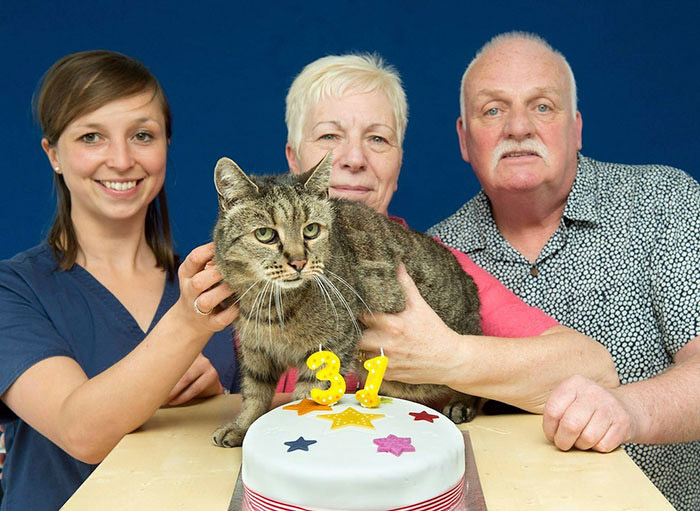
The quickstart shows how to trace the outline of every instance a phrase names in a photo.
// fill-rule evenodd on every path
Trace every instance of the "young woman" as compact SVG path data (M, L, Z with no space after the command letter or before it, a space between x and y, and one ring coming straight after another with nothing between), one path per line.
M171 130L171 113L161 85L141 63L123 55L100 50L70 54L54 64L45 76L35 108L43 134L41 144L53 169L58 199L57 217L45 242L0 263L0 402L0 423L4 426L7 452L2 481L4 495L0 509L57 510L124 435L143 424L162 404L176 404L221 392L220 376L230 381L234 366L230 333L222 330L237 317L237 308L218 305L232 293L210 261L214 252L211 244L195 248L176 270L163 185ZM229 345L227 357L211 355Z

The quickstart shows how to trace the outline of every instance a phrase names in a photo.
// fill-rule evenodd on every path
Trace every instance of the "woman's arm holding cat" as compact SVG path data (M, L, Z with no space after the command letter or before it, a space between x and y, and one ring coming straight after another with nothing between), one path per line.
M423 299L402 265L399 270L399 279L406 293L407 309L398 314L375 314L374 318L367 317L362 320L369 326L360 342L360 349L377 354L381 346L390 359L384 379L415 383L428 383L443 384L462 392L508 403L531 412L542 413L550 393L567 377L577 374L584 375L605 387L616 387L619 383L611 357L605 348L593 339L563 326L555 326L534 337L513 338L461 335L448 328Z
M213 253L212 245L208 245L194 250L181 265L179 272L181 291L180 298L158 323L147 337L127 356L101 373L89 379L74 359L63 356L47 358L35 364L18 377L2 396L3 401L20 417L71 455L88 463L99 463L123 436L143 424L167 399L171 391L195 360L213 332L223 328L234 320L238 312L235 307L203 316L195 313L192 304L199 295L199 306L204 310L208 310L231 294L227 285L209 288L219 282L221 277L215 268L205 268Z

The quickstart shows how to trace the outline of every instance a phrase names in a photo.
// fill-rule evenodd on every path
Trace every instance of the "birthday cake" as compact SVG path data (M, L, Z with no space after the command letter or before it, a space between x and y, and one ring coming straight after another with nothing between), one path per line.
M259 418L248 430L242 446L242 480L244 487L244 509L259 511L278 510L345 511L357 510L446 511L462 509L465 468L465 451L462 433L447 417L423 405L396 398L382 398L377 408L363 408L352 395L346 395L333 406L320 405L307 399L278 407Z

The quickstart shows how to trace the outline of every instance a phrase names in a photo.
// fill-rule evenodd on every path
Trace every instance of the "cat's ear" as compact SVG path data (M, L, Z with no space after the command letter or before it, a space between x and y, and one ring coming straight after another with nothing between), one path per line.
M321 161L315 166L306 172L301 177L301 179L304 184L304 188L311 193L327 198L330 178L332 167L332 152L327 152Z
M214 178L215 185L219 198L219 202L220 208L225 209L238 199L251 195L257 194L259 190L257 185L249 178L235 162L228 158L224 157L219 159L215 167Z

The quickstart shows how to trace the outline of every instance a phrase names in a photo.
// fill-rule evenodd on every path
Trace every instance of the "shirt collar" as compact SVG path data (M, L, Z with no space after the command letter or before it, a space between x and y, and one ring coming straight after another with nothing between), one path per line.
M490 200L482 189L474 198L462 207L472 210L462 217L462 221L475 224L476 226L465 225L461 231L463 235L460 241L460 250L467 252L485 249L491 240L496 240L501 238L500 233L496 225L491 212L491 205Z
M500 253L505 258L513 255L511 251L515 252L501 236L491 213L491 205L488 197L482 189L472 200L465 204L464 208L471 208L473 215L464 216L477 222L478 228L463 228L464 237L460 240L461 250L467 252L486 249L491 244L490 250ZM573 221L595 223L599 220L597 204L598 200L597 169L594 161L578 153L578 160L577 175L572 186L563 214L564 218Z
M598 207L598 188L597 179L598 173L594 161L578 153L578 163L577 174L568 197L567 201L563 214L564 219L595 224L599 222Z

